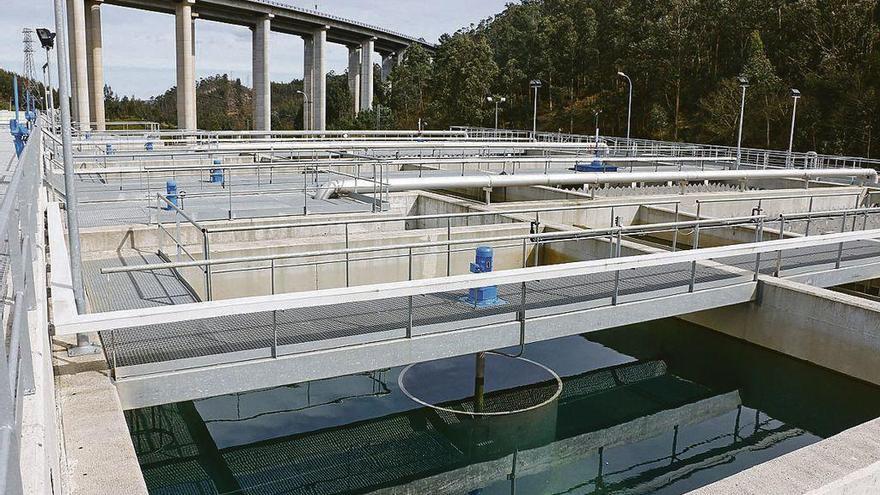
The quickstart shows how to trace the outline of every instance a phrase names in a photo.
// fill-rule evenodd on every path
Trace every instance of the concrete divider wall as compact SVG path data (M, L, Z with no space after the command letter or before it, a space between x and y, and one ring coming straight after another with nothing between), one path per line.
M848 375L880 386L880 319L880 303L787 280L762 277L756 302L686 315L683 319L721 332Z
M275 292L280 293L346 287L345 254L277 261L275 267ZM272 294L272 278L271 261L215 266L212 278L214 300L250 296ZM409 276L409 250L395 250L349 255L348 285L354 286L407 280ZM212 251L212 259L229 257L257 256L298 252L344 249L344 239L338 236L329 236L319 242L314 238L294 240L286 243L266 243L261 246L224 246ZM458 251L451 253L451 274L468 273L476 247L487 244L495 248L495 270L501 270L522 267L522 244L515 241L503 243L477 243L455 246ZM349 246L353 248L437 241L446 240L446 228L382 233L366 233L351 236ZM447 252L445 246L413 249L412 279L447 276ZM529 234L530 224L504 224L495 226L460 227L453 230L453 239L472 239ZM204 271L200 268L188 268L179 272L204 301ZM532 254L532 246L527 245L527 260ZM305 266L286 266L301 263ZM316 266L316 262L330 262Z

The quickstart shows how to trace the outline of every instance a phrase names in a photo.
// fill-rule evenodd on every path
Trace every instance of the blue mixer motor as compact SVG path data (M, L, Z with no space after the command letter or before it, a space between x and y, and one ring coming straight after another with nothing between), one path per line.
M164 208L166 210L173 210L172 204L175 206L179 207L178 199L178 195L177 184L175 180L167 180L166 183L166 197L171 204L167 204Z
M508 304L502 299L498 298L497 286L470 288L467 296L460 299L470 305L478 307L488 307ZM492 247L481 246L476 249L475 262L470 264L470 269L471 273L489 273L493 271L493 261L494 255Z
M615 166L606 164L600 160L596 159L589 163L577 163L575 166L575 171L580 172L615 172L619 169Z
M218 183L222 185L224 184L224 172L222 168L216 168L210 170L211 178L210 183ZM212 163L216 166L222 165L222 159L214 159Z

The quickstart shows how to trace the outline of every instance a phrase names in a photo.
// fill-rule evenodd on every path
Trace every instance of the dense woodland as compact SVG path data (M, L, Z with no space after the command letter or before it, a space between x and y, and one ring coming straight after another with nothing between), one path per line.
M377 81L377 103L383 109L353 117L345 74L328 74L328 128L415 128L420 117L428 122L428 128L445 128L450 125L492 125L495 107L484 99L490 94L508 98L501 108L502 127L530 129L533 112L529 80L541 79L538 126L541 130L588 133L594 129L594 113L599 110L602 133L624 135L626 130L627 82L616 74L621 70L633 77L633 137L734 144L741 96L735 78L741 74L749 78L744 139L746 146L787 148L792 104L788 89L797 87L804 94L798 105L796 150L876 156L880 139L880 8L879 0L524 0L510 4L497 16L442 37L433 57L417 46L410 49L386 85ZM201 80L197 91L200 127L208 129L245 129L251 126L252 92L239 81L220 75ZM108 118L155 120L171 126L175 123L175 89L147 101L118 96L106 88ZM272 84L274 129L301 128L302 100L296 93L303 81Z

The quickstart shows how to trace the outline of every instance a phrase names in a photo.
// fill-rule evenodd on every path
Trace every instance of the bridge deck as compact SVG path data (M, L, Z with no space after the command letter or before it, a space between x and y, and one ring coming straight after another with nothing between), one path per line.
M272 357L273 353L290 354L405 337L409 316L409 300L403 297L252 314L209 318L169 324L144 326L100 332L108 357L119 378L153 372L170 371L214 364ZM92 298L92 311L107 311L196 302L195 296L171 271L143 272L109 276L100 275L100 268L160 261L157 255L141 254L109 260L97 260L86 263L86 276ZM462 301L467 296L467 290L429 294L414 297L412 304L412 335L423 335L496 324L516 322L523 303L520 284L499 285L499 295L506 304L487 308L476 308ZM615 273L608 272L527 282L525 294L526 319L551 316L610 305L615 285ZM690 262L621 271L619 282L619 301L624 302L645 301L675 294L687 294L691 276ZM696 265L695 290L732 286L751 280L755 258L739 256ZM819 246L783 252L781 266L783 276L833 268L837 258L837 246ZM846 243L842 253L842 266L880 262L880 244L872 241ZM776 269L776 255L762 256L761 273L772 274Z

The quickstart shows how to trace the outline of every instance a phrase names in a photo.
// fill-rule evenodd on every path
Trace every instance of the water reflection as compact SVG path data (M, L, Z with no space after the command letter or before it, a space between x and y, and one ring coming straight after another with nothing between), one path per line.
M551 368L563 377L564 389L555 407L538 409L534 415L504 420L476 420L418 407L397 388L398 369L133 411L127 413L132 436L151 494L207 493L312 494L372 493L407 494L682 493L813 442L880 414L880 396L875 388L675 320L671 320L527 346L526 356ZM505 400L507 391L494 390L492 400Z

